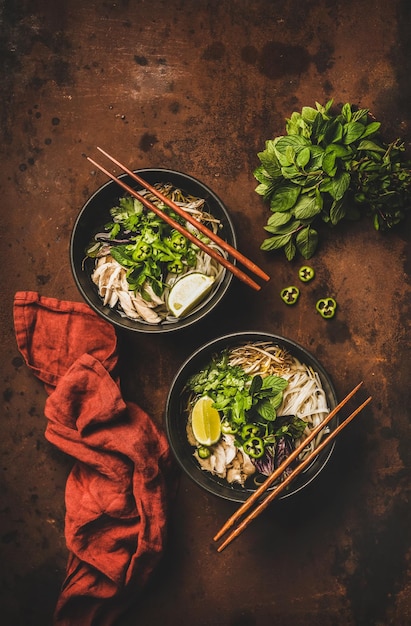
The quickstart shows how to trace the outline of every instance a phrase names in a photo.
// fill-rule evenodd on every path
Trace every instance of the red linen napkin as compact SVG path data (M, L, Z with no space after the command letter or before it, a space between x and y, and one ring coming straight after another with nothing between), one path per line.
M69 554L66 576L56 608L55 623L61 626L109 626L137 595L147 581L162 554L166 537L168 478L171 467L169 448L165 437L144 411L135 404L123 400L116 374L117 344L114 328L97 316L86 304L70 302L40 296L34 292L17 292L14 303L14 323L18 347L30 369L44 383L48 396L45 404L46 438L75 461L66 486L66 509L65 532Z

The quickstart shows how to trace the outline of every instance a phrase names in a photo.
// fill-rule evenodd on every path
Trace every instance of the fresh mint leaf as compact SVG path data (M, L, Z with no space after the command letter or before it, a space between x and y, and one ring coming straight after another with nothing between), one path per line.
M287 149L291 147L294 151L300 148L305 147L310 145L310 141L305 137L298 135L291 135L287 136L283 136L274 141L276 154L281 154L286 155Z
M379 130L381 126L381 122L372 122L368 124L367 124L361 138L364 139L364 138L374 134Z
M332 143L336 143L340 142L343 137L344 131L343 127L339 120L336 118L328 121L327 125L326 125L324 134L323 143L327 144Z
M307 259L311 258L314 254L316 250L318 242L318 234L316 230L310 226L306 226L306 227L299 231L296 237L296 245L298 250L303 257L303 258Z
M263 250L268 251L283 248L290 240L293 234L289 234L285 235L274 236L264 240L260 247Z
M300 228L301 224L301 220L294 220L288 221L282 225L281 224L276 226L271 224L264 227L267 232L278 235L285 235L292 234Z
M274 421L277 416L277 412L275 408L271 404L270 400L266 400L263 402L259 403L256 409L257 413L266 421Z
M263 380L261 376L257 375L253 377L249 390L250 395L252 395L256 394L260 391L263 386Z
M337 177L335 177L331 186L330 191L331 196L337 201L343 198L345 194L349 187L351 179L349 172L344 172Z
M296 159L297 165L302 168L303 168L309 163L311 156L311 152L309 147L304 147L304 148L299 151L298 151Z
M340 200L335 200L331 206L330 211L330 220L333 225L335 225L345 217L346 213L346 206L343 199L338 199Z
M301 195L297 203L294 208L294 214L297 219L302 220L313 218L315 216L321 211L321 207L318 205L318 201L316 195Z
M341 113L348 123L349 122L352 120L352 109L350 104L349 103L345 103L342 108Z
M276 228L284 225L288 223L292 217L292 211L285 211L283 212L275 212L268 218L267 225L272 228ZM275 232L270 230L266 226L266 230L269 230L269 232Z
M320 146L316 145L312 145L310 148L311 158L309 164L308 171L312 172L321 170L322 166L322 162L325 155L324 149Z
M315 109L311 107L306 106L302 108L302 110L301 115L304 120L305 121L311 123L311 125L318 113L319 112Z
M255 188L255 192L260 195L263 196L267 196L267 195L269 192L269 187L267 184L263 183L261 183Z
M282 167L281 172L284 178L288 180L294 180L295 183L304 185L305 181L305 177L297 166L293 164L289 164Z
M275 148L275 145L273 141L266 141L266 149L262 152L258 154L258 156L264 169L268 175L272 178L276 178L281 176L281 169L278 160Z
M292 239L290 237L290 240L285 244L284 249L285 254L286 258L290 261L295 257L297 249Z
M282 391L286 388L288 384L287 380L281 377L273 375L269 375L262 379L262 389L269 389L274 392L278 392Z
M368 151L381 153L385 154L386 151L385 148L370 140L362 139L358 146L357 150L366 150Z
M293 184L285 184L280 187L273 196L270 203L270 209L275 212L283 212L287 211L292 208L295 204L301 192L301 187Z
M325 155L322 162L322 166L326 174L330 177L334 177L337 171L337 166L336 161L337 155L333 152L329 152L325 154Z
M366 122L367 119L369 115L369 109L365 108L355 110L352 115L352 120L353 122L362 121Z
M364 133L364 125L359 122L350 122L344 126L344 131L343 142L347 145L351 144L360 138Z

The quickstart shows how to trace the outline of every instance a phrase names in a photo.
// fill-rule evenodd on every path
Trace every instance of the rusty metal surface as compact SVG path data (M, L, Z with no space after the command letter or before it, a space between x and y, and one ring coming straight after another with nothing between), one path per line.
M257 294L235 281L229 298L210 321L179 337L119 336L125 395L139 403L161 424L166 393L176 369L198 344L224 332L255 329L272 331L298 341L314 353L331 374L340 398L362 378L374 399L370 409L344 433L325 472L303 495L273 506L222 554L216 554L211 537L234 510L234 505L208 495L182 476L170 523L170 546L152 584L119 624L140 626L190 624L201 626L405 626L411 623L410 476L410 224L386 236L377 234L366 222L327 231L312 263L318 275L296 307L285 307L278 295L281 288L294 282L299 262L289 263L282 254L269 256L260 251L268 210L254 191L253 169L266 139L284 132L284 119L294 111L318 101L353 102L370 109L383 124L389 138L411 140L410 9L408 1L192 0L89 1L1 0L0 9L2 78L1 125L1 357L2 407L0 423L0 612L4 626L34 626L50 624L67 557L64 540L64 486L72 463L44 440L44 388L29 374L15 346L11 305L16 290L32 290L60 299L81 300L70 272L68 253L69 232L82 203L105 179L84 159L100 145L134 167L165 166L191 173L212 187L228 206L238 232L239 247L272 275L271 283ZM338 317L326 322L312 310L317 297L332 291L339 303Z

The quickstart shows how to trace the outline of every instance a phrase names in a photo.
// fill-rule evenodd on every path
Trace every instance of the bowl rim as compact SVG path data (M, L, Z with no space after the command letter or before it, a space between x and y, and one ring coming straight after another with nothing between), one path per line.
M92 194L84 203L77 216L72 227L69 245L69 255L71 272L78 290L85 301L98 315L114 326L122 330L146 334L161 334L180 331L199 322L218 306L228 290L233 280L233 274L227 270L216 290L211 292L199 306L186 316L176 322L155 325L137 320L130 320L123 318L112 310L104 311L103 306L95 303L89 296L78 274L76 259L76 238L82 219L99 195L111 187L114 189L117 185L115 181L109 180L95 190ZM206 198L211 197L214 203L218 205L224 217L226 228L230 233L231 245L237 249L237 237L232 219L223 201L211 188L196 177L181 171L167 168L150 167L133 169L133 171L142 177L158 173L165 178L169 175L187 181L188 184L197 185L204 191ZM140 184L133 180L126 172L116 177L121 180L126 179L137 189L142 188ZM236 266L236 258L230 261ZM119 198L122 192L119 185Z
M178 451L178 440L173 424L172 410L176 401L176 392L179 396L188 377L187 370L192 367L193 363L207 362L212 354L230 345L237 345L251 340L275 342L299 354L298 358L305 357L319 375L322 382L326 387L326 393L330 411L338 404L336 391L330 376L316 356L301 344L287 337L266 331L250 330L244 330L237 332L227 333L210 340L198 347L185 359L176 372L170 385L165 404L165 428L170 447L177 462L186 475L199 486L215 496L234 502L243 502L257 489L243 489L239 485L234 486L221 479L215 477L201 469L191 454L189 462L183 460ZM312 462L296 479L297 483L280 494L277 500L284 500L300 492L314 481L329 461L336 444L334 439ZM338 414L330 423L334 428L339 424ZM303 475L306 479L301 482ZM187 441L187 450L190 447ZM317 468L312 468L317 463Z

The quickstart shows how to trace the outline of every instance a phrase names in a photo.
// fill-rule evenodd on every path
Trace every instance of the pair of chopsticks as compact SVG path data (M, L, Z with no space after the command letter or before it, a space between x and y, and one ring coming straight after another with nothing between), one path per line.
M127 191L131 195L136 198L147 208L152 211L197 246L217 261L234 275L255 290L260 290L261 286L254 280L230 261L199 239L192 233L146 198L91 158L86 157L92 164ZM244 265L250 271L267 282L271 278L258 266L200 222L142 178L121 163L101 148L97 147L99 151L137 182L190 223L210 239L216 243L229 254Z
M354 395L364 382L360 382L327 416L287 458L245 502L228 520L215 536L213 541L218 541L238 522L238 524L217 549L219 553L245 530L248 526L294 479L299 473L303 471L322 450L341 432L372 399L370 396L328 435L287 477L260 502L252 512L241 521L239 521L281 475L284 471L298 456L304 449L334 417Z

